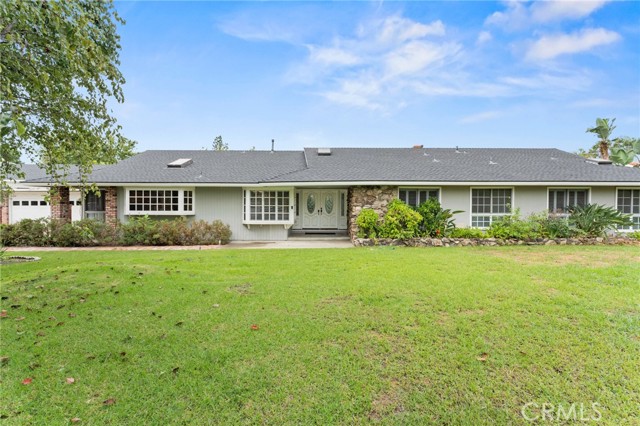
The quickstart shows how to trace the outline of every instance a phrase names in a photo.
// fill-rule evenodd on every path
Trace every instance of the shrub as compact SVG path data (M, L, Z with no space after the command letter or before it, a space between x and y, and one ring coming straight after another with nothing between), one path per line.
M132 217L125 223L121 225L122 235L122 244L127 245L157 245L160 236L158 234L158 226L159 222L152 219L148 216Z
M3 226L1 235L2 243L7 246L48 246L50 242L49 239L49 224L47 219L24 219L17 223Z
M635 231L628 234L628 236L632 239L634 239L640 241L640 231Z
M505 239L514 239L527 240L542 237L540 225L536 221L531 219L527 220L520 217L520 213L518 209L515 209L512 215L505 216L494 220L490 227L487 231L487 235L494 238Z
M452 211L449 209L443 209L438 200L434 198L430 198L419 206L417 207L416 211L421 215L422 219L419 225L420 236L433 237L442 237L449 236L455 228L455 224L452 216L463 211Z
M218 219L211 223L201 220L191 222L190 228L187 234L186 244L191 245L199 245L226 244L230 241L232 233L229 226Z
M487 236L481 229L473 228L455 228L450 232L450 237L455 238L487 238Z
M378 236L380 219L377 213L373 209L369 208L363 208L358 215L356 222L358 229L358 237L363 238L375 238Z
M611 207L595 204L588 204L584 206L575 206L570 209L569 223L579 230L589 236L601 236L608 230L615 230L620 226L628 226L632 225L632 221L629 215L626 215Z
M422 216L409 206L400 200L397 199L390 202L382 224L380 228L379 236L385 238L394 238L405 239L412 238L419 235L419 226L422 221Z
M50 245L58 247L66 247L85 246L88 239L82 231L82 229L68 222L57 220L51 220L49 223L49 241Z
M570 224L566 217L558 216L550 216L545 212L532 218L539 224L539 230L542 237L546 237L554 239L557 238L569 238L580 234L581 232Z

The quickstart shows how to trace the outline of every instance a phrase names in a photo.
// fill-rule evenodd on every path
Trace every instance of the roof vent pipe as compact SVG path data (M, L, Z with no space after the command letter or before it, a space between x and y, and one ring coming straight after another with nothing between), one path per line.
M274 152L275 150L275 141L273 138L271 141L271 152Z

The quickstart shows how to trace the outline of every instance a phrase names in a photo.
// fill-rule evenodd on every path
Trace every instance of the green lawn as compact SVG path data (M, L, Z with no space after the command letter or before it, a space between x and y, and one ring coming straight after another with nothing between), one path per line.
M44 252L40 262L2 266L2 307L8 314L1 321L1 356L10 358L1 365L0 414L4 424L69 424L72 418L81 418L80 424L318 424L444 424L453 425L528 424L520 410L529 401L527 416L538 416L544 402L569 409L571 403L587 417L595 416L594 402L604 425L638 424L640 397L640 249L632 247L547 247L428 249L385 248L334 250L260 250L88 252Z

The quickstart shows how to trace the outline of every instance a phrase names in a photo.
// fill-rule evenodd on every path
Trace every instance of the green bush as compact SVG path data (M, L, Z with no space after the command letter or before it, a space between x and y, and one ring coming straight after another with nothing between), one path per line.
M358 238L375 238L378 236L380 221L378 214L371 208L363 208L358 215L356 222L358 229Z
M452 230L449 236L452 238L487 238L487 236L481 229L473 228L456 228Z
M541 229L540 225L537 221L529 219L521 219L519 209L517 209L510 215L498 218L492 222L491 226L487 231L487 236L500 239L511 239L528 240L542 237Z
M570 225L569 221L566 217L558 216L550 216L545 212L539 215L532 216L533 220L537 222L539 226L539 230L542 237L555 239L556 238L569 238L580 235L581 231Z
M139 217L132 217L125 223L120 225L122 232L122 244L127 246L134 245L159 245L160 237L158 233L159 223L160 221L153 220L148 216L141 216Z
M629 237L636 240L640 241L640 229L639 231L635 231L628 234Z
M431 237L445 237L450 235L455 229L455 224L452 216L463 211L452 211L449 209L443 209L438 200L434 198L430 198L415 209L421 215L422 219L419 225L419 232L420 236Z
M589 236L603 236L607 230L615 230L620 226L629 226L633 224L630 216L626 215L611 207L595 204L588 204L584 206L577 206L570 209L569 223L577 229Z
M211 223L202 220L198 220L191 223L187 234L187 238L185 244L192 245L207 245L226 244L230 241L232 233L229 226L218 220Z
M422 221L422 216L417 212L399 199L395 199L389 203L387 212L384 217L383 222L380 228L379 236L383 238L387 238L406 239L415 237L419 235L419 226Z
M49 221L46 219L24 219L17 223L9 225L3 225L1 235L2 244L8 246L46 246L50 245L49 232Z

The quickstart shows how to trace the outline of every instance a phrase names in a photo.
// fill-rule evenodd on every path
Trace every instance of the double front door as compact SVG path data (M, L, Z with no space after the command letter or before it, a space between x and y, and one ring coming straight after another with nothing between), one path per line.
M301 208L303 212L302 216L303 222L303 228L314 229L334 229L338 228L339 191L335 190L324 190L320 189L316 190L306 190L302 192L302 199Z

